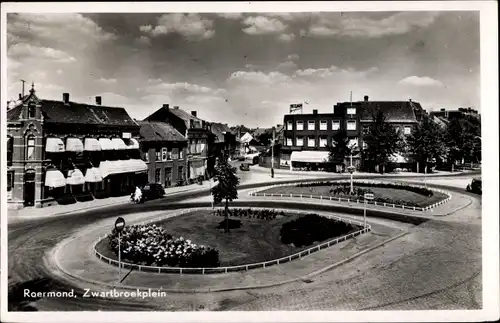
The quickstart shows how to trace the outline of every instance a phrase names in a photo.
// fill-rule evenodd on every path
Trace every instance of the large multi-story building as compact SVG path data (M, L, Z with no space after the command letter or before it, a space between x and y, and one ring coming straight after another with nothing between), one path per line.
M7 165L8 193L8 203L10 208L20 208L26 206L42 207L58 203L72 203L85 200L130 194L134 186L143 181L148 167L141 158L137 138L139 134L139 125L126 113L125 108L102 106L102 97L97 97L94 105L72 102L68 93L64 93L62 101L47 100L39 99L35 94L34 84L28 96L21 96L15 106L7 111L8 155Z
M208 141L209 135L208 124L203 120L197 117L197 112L193 110L190 114L176 106L172 108L167 104L164 104L163 107L156 111L145 119L145 121L156 121L168 123L171 125L187 139L188 148L186 165L187 169L187 182L194 182L198 177L208 178L208 173L207 169L208 163Z
M187 139L170 124L162 122L156 122L140 121L140 136L139 140L141 153L148 167L148 183L160 183L165 188L178 185L182 185L186 182L187 164Z

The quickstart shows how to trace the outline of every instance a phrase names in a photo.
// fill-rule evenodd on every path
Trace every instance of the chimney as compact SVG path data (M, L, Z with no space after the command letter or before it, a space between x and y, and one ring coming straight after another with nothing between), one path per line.
M318 110L317 109L313 109L313 115L317 115L318 114Z
M364 97L364 101L367 102L368 102L369 98L369 96L365 95Z
M195 117L197 117L197 112L195 111L191 111L191 115Z
M22 100L22 95L23 94L19 93L19 100Z
M169 108L169 104L163 104L162 108L168 110Z
M102 97L100 96L96 96L95 99L96 105L100 105L98 106L102 105Z
M440 111L443 112L445 111L445 108L441 108Z
M412 99L410 97L409 102L412 102Z
M69 102L69 93L63 93L63 102L66 104L70 103Z

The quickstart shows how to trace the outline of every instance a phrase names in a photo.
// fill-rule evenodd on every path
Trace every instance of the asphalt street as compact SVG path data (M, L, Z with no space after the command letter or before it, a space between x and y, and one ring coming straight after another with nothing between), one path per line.
M122 299L82 298L84 285L71 285L53 278L44 264L44 254L62 240L80 228L95 221L124 214L144 211L175 208L175 202L196 198L209 192L192 193L188 192L143 204L126 204L50 219L42 219L9 225L8 234L9 305L11 310L54 310L63 311L86 310L127 311L138 310L168 310L173 311L206 310L309 310L418 309L473 309L481 307L481 215L480 200L474 194L474 203L460 211L456 221L431 220L418 225L407 235L334 270L321 274L311 281L287 285L282 287L249 292L241 291L207 294L181 295L177 294L158 299ZM30 303L20 297L24 288L44 290L67 291L76 289L78 297L73 298L55 298L33 299ZM243 188L259 187L256 183ZM463 221L469 218L477 221Z

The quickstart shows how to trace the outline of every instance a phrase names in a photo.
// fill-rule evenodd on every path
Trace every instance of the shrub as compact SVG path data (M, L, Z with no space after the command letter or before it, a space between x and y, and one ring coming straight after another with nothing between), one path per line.
M267 209L261 210L254 210L249 208L247 209L240 209L237 208L233 209L229 209L228 212L230 217L243 217L260 219L267 220L271 220L275 219L278 215L283 216L286 214L282 211L268 210ZM217 216L225 216L225 209L218 209L213 212Z
M352 182L356 185L364 187L372 187L389 188L400 189L409 191L429 197L433 196L433 191L429 189L422 187L414 186L406 184L390 183L382 183L360 182ZM305 183L297 184L296 187L305 187L328 186L350 186L349 182L320 181L322 182Z
M121 234L121 255L123 260L142 265L197 267L215 267L219 265L219 253L216 249L206 246L193 244L190 240L186 240L182 237L175 239L170 235L161 227L152 224L150 225L140 225L128 226L124 228ZM108 237L109 248L116 254L118 254L118 232L114 229Z
M307 214L297 219L283 224L280 230L280 234L282 243L287 244L293 243L297 247L308 246L312 244L316 241L321 241L350 233L358 229L358 227L344 222L320 216L316 214Z

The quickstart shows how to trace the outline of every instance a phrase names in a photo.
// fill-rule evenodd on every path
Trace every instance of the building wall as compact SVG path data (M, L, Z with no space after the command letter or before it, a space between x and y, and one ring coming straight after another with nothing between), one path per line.
M184 144L176 144L169 142L163 143L150 143L147 147L142 149L143 158L146 162L148 166L148 182L153 183L158 183L166 187L176 186L177 182L186 180L187 158L187 149ZM167 159L165 160L162 155L162 148L172 151L172 159L168 159L168 152L167 155ZM157 152L160 152L160 160L157 160ZM169 176L170 173L170 181L166 181ZM180 158L180 152L182 152L182 158ZM177 154L179 158L174 158ZM159 177L158 179L157 172L159 172Z

